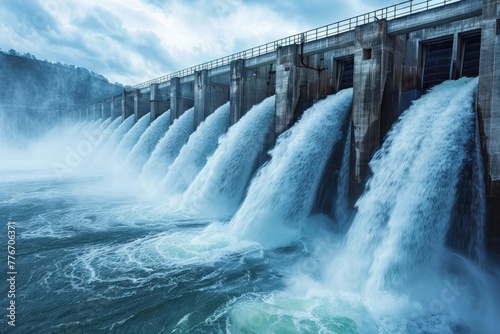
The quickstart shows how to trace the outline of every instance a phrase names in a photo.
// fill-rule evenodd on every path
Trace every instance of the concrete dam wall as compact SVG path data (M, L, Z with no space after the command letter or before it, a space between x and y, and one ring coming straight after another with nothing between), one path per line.
M152 121L169 109L171 123L193 106L195 128L221 105L230 102L230 123L234 125L252 106L275 94L274 134L275 138L294 124L306 109L327 96L349 87L353 88L351 152L349 187L349 196L352 204L360 196L370 172L369 163L374 153L381 145L385 135L403 111L430 88L444 81L464 77L479 77L476 106L485 175L488 210L487 236L490 249L500 250L500 3L496 0L464 0L460 1L410 1L296 35L137 85L118 93L105 96L68 114L69 117L88 119L128 117L133 115L135 121L148 113Z

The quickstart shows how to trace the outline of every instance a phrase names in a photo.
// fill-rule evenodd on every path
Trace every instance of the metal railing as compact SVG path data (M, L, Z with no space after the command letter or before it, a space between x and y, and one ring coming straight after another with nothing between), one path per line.
M133 86L125 87L127 91L149 87L152 84L157 84L166 82L175 77L183 77L191 75L197 71L206 70L229 65L231 61L239 59L247 59L274 52L279 47L314 41L336 35L353 30L355 27L384 19L389 20L428 10L448 4L462 1L460 0L411 0L400 3L347 19L330 24L280 39L227 56L220 58L194 66L172 73ZM109 94L93 100L95 102L119 94L121 90L114 94Z

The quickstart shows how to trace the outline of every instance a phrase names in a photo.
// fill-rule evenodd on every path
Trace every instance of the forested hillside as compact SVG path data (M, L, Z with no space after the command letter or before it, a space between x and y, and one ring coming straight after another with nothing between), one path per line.
M76 106L96 97L122 89L121 85L111 83L103 76L83 68L64 64L38 60L30 54L22 55L11 49L8 53L0 52L0 125L1 137L34 137L44 132L48 127L59 119L61 115L70 111Z

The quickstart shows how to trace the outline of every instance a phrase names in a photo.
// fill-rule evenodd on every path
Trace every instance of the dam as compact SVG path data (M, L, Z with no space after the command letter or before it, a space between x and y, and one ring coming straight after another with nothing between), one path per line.
M500 327L499 201L499 93L500 7L497 0L434 0L405 2L282 39L104 95L53 117L54 123L37 123L26 117L26 133L34 122L43 135L32 135L22 145L0 133L0 212L5 222L0 241L9 246L9 291L4 288L9 330L13 333L398 333L497 334Z
M349 87L353 87L352 134L349 198L353 204L364 188L369 170L368 164L387 132L405 109L431 87L444 81L464 77L479 77L476 105L486 179L489 248L500 250L500 87L499 51L500 11L498 2L493 0L463 0L459 1L409 1L308 31L142 83L111 95L105 96L68 113L68 117L83 119L126 118L133 115L135 122L148 112L152 122L165 111L170 109L170 124L193 106L195 128L220 106L228 102L230 106L230 124L234 124L254 105L275 94L275 116L273 128L275 138L292 126L307 108L328 95Z

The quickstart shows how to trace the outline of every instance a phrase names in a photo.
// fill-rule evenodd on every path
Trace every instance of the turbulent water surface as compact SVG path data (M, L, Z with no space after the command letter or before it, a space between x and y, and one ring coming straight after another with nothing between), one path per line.
M0 168L0 215L3 221L2 244L7 246L7 221L16 222L16 326L7 328L13 333L414 333L495 334L500 327L499 280L495 267L488 264L484 251L484 185L477 170L482 165L473 103L476 79L460 79L435 87L403 113L370 163L372 177L352 213L347 206L349 154L351 90L345 90L313 105L294 126L280 136L270 153L265 155L274 116L274 96L264 100L228 129L228 105L222 106L193 132L193 110L188 111L169 128L167 112L150 124L147 117L133 125L133 118L62 124L24 151L15 150L7 138L2 138ZM7 285L1 284L2 332L7 326ZM328 199L333 211L321 212L316 205L328 185L331 189ZM462 200L471 194L473 210L464 215ZM466 188L468 178L474 179L474 186Z

